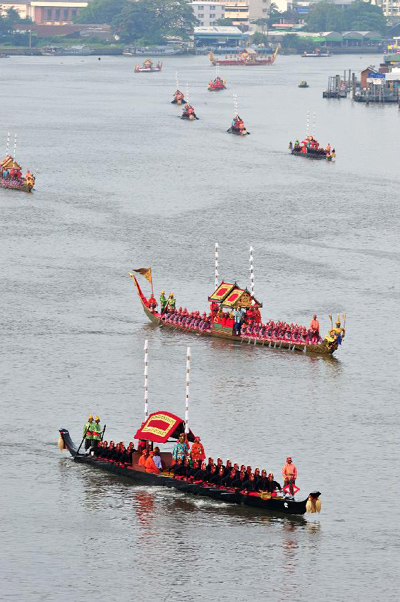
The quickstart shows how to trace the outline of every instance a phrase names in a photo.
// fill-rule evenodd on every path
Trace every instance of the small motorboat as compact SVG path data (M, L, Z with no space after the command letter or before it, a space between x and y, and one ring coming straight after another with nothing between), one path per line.
M306 82L308 81L303 80L299 83L298 87L301 88L308 88L309 86L310 85Z
M143 64L142 66L136 64L135 69L134 68L135 73L143 73L156 72L160 72L162 69L163 63L159 61L155 66L152 61L148 58Z

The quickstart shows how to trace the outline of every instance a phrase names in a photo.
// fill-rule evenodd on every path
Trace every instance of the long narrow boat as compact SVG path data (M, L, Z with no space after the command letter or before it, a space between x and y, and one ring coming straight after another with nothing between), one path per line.
M216 58L213 52L209 52L209 59L212 65L219 66L262 66L271 65L275 62L278 52L278 46L273 54L267 57L260 57L252 48L247 48L235 55L233 55L229 58L222 59Z
M67 429L58 429L62 440L62 447L67 448L76 463L80 463L124 477L138 484L160 486L177 489L179 491L201 497L206 497L226 503L254 507L272 513L295 515L299 515L320 510L320 503L316 504L321 492L316 491L309 494L306 499L299 501L288 495L279 495L274 497L269 494L257 493L247 494L233 489L215 486L200 482L193 483L189 480L174 477L169 470L172 462L172 454L168 452L161 452L163 467L163 472L158 474L149 473L138 463L140 456L139 452L135 451L132 457L132 465L123 464L96 456L79 452ZM135 438L145 442L161 444L165 443L169 440L176 440L185 429L185 422L177 416L168 412L159 411L150 415L137 432ZM189 430L188 441L194 441L194 434Z
M234 320L229 316L235 308L259 308L263 306L245 289L239 288L236 283L232 284L222 282L208 300L219 307L219 311L207 319L198 327L194 327L189 324L170 320L170 314L162 314L150 308L148 299L144 295L134 273L129 273L135 284L141 304L145 314L153 324L165 328L169 328L199 335L222 338L237 342L253 344L269 348L275 348L284 350L326 355L332 355L341 343L345 335L345 329L341 327L339 315L336 324L336 328L332 328L324 340L314 343L308 339L304 341L298 340L287 340L267 333L262 334L236 334L234 327ZM229 314L223 312L223 308L228 308Z
M21 167L11 155L8 154L0 163L0 187L29 193L33 190L35 183L35 177L29 170L24 178L21 172Z

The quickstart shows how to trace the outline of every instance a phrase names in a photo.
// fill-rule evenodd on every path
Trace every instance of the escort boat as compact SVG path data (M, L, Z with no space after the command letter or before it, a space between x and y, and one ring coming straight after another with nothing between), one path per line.
M72 440L67 429L60 429L59 449L68 449L75 462L127 478L134 483L148 486L153 485L177 489L178 491L200 497L204 497L230 504L249 506L271 513L291 515L302 515L308 512L320 512L320 492L316 491L309 494L306 499L299 501L295 500L290 494L250 493L241 492L235 489L211 485L202 481L197 482L181 477L174 477L170 469L173 462L171 452L160 451L163 470L157 474L146 472L145 468L139 465L140 453L136 450L132 456L132 463L125 464L80 451ZM136 432L135 439L139 439L143 447L151 448L154 443L161 445L178 439L180 434L186 432L188 442L193 442L195 437L191 430L187 431L184 420L175 415L165 411L160 411L150 415Z
M314 335L303 326L293 325L289 326L284 322L275 322L271 320L264 325L261 322L261 315L259 311L262 305L247 289L240 288L236 283L221 282L217 288L208 298L211 310L209 314L197 312L188 313L187 310L159 311L155 308L156 301L153 296L148 299L143 293L134 273L129 273L134 282L143 309L145 314L153 324L163 328L173 329L204 336L214 337L271 348L315 354L332 355L338 348L345 336L345 314L342 315L344 322L342 327L339 314L334 328L331 317L331 328L324 339ZM243 314L243 322L238 324L235 317L235 309Z

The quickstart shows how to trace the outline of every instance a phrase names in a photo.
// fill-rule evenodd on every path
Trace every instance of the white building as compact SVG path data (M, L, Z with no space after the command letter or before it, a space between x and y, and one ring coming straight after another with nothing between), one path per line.
M217 21L221 19L225 18L225 4L217 2L207 2L193 1L192 5L195 16L199 21L199 24L204 27L210 27L216 25Z
M373 3L381 7L385 16L390 18L391 17L396 17L400 16L400 0L374 0Z

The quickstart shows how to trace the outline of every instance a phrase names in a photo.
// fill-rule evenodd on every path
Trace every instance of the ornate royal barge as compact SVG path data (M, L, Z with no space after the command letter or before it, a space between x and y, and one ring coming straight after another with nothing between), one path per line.
M195 482L189 479L174 476L170 469L173 462L171 453L161 451L160 455L163 467L162 472L156 474L149 472L139 464L140 454L137 450L132 455L132 463L123 463L80 451L72 440L67 429L59 429L60 436L59 449L68 449L75 462L112 473L117 476L124 477L135 483L143 485L160 486L176 489L181 492L199 497L206 497L229 504L249 506L273 513L291 515L302 515L308 512L320 512L319 491L312 492L305 500L297 501L290 495L263 493L247 493L226 487L212 485L203 481ZM170 412L160 411L150 415L136 432L135 439L139 439L142 444L147 445L151 448L153 443L162 444L177 440L181 433L186 433L187 441L194 442L194 433L185 427L185 421Z
M332 355L341 343L345 335L345 313L342 317L344 321L342 328L339 314L334 328L331 317L331 329L323 340L318 336L312 337L305 327L295 326L291 328L283 322L275 322L269 321L266 325L261 324L259 311L262 305L247 289L240 288L236 283L221 283L207 300L211 303L211 310L209 314L197 312L186 315L185 311L157 311L143 293L135 274L129 273L133 280L144 312L152 323L163 328L168 328L205 336L216 337L238 342L252 344L270 348L307 353L326 355ZM244 322L241 328L237 329L234 314L235 310L240 310L249 315L249 311L256 316L248 323Z

